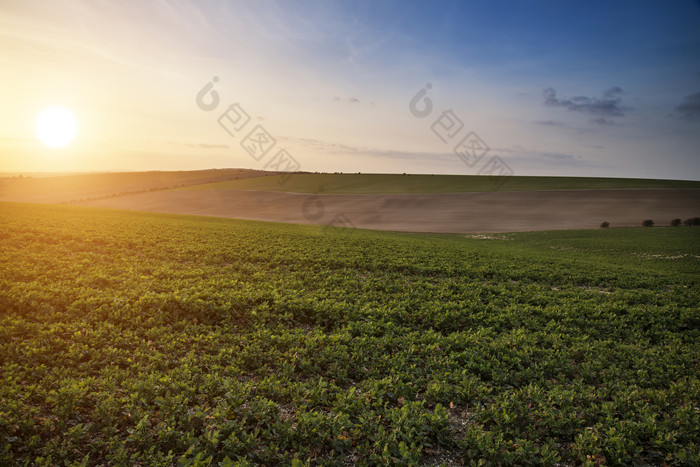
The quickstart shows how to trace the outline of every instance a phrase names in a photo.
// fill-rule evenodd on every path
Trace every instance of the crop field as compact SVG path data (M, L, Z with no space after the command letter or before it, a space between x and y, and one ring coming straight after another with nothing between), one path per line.
M558 190L639 189L672 188L700 188L700 181L639 179L580 177L512 176L505 178L500 184L493 181L499 177L471 175L433 175L367 174L324 174L313 174L278 175L226 181L191 186L181 189L186 190L238 190L281 191L301 193L358 194L449 193L506 191Z
M209 170L96 173L88 173L54 176L0 178L0 201L47 203L73 203L81 200L100 199L172 188L260 176L268 176L275 173L241 169L211 169Z
M0 465L695 465L700 461L700 227L677 227L468 235L419 235L73 207L0 203Z

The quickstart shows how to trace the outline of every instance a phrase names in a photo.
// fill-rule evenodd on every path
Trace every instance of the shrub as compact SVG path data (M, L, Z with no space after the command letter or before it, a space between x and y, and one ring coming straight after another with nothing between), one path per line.
M600 228L609 228L610 224L610 223L606 221L601 223Z
M677 218L675 219L673 219L670 224L671 226L675 227L679 226L682 222L681 219Z
M647 219L649 220L644 220L642 224L643 227L653 227L654 223L653 220Z

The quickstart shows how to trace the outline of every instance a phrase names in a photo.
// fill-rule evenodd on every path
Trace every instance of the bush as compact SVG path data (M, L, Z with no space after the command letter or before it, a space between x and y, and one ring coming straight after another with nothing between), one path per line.
M609 228L610 224L610 223L606 221L601 223L600 228Z
M684 224L688 226L699 226L700 224L700 217L693 217L695 218L686 219L688 220L684 221Z
M681 219L677 218L675 219L673 219L670 224L671 226L675 227L679 226L682 222Z
M654 224L653 220L648 219L648 220L643 221L642 226L645 227L653 227L654 225Z

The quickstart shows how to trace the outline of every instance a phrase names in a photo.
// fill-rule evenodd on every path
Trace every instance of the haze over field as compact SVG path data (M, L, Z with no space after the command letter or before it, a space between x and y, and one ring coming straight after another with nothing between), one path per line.
M6 0L0 4L0 101L0 172L158 170L205 169L215 167L271 168L272 158L283 148L294 163L281 166L311 171L478 174L490 158L497 155L514 174L700 179L700 4L691 0L561 2L543 1L362 1L346 2L218 1L118 2ZM483 159L456 157L452 148L470 130L491 150ZM268 154L250 154L240 144L256 124L277 142ZM217 121L233 103L249 117L245 129L230 135ZM430 128L449 109L456 139L445 142ZM53 120L37 130L39 113L52 106L61 106ZM432 113L416 117L427 103L432 102ZM419 112L408 111L413 98Z

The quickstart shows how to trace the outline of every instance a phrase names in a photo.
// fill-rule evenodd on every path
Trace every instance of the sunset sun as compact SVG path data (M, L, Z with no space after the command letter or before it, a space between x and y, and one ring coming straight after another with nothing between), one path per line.
M36 135L46 146L54 148L60 148L69 144L75 137L77 130L77 122L74 115L69 109L59 106L45 108L38 117L36 123Z

